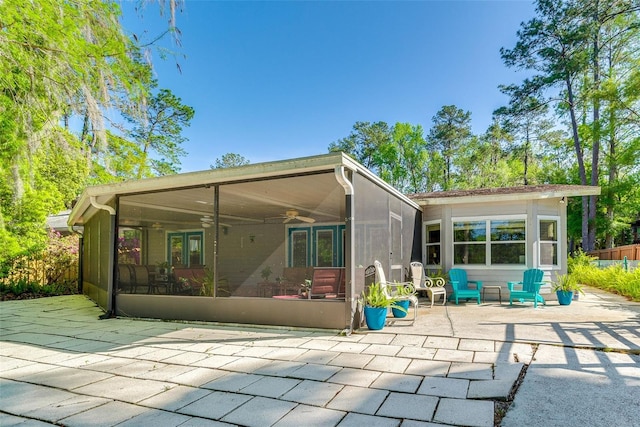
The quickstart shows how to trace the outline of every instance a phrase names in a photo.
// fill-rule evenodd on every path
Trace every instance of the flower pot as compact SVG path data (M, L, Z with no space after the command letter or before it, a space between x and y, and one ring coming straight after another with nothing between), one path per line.
M387 312L387 307L377 307L365 306L364 309L365 319L367 326L370 330L379 330L383 328L385 324Z
M561 291L556 291L557 298L560 305L570 305L573 298L573 292Z
M410 301L408 300L402 300L404 301L399 301L395 304L405 309L405 311L400 310L392 307L392 312L394 317L399 318L403 318L407 316L407 309L408 311Z

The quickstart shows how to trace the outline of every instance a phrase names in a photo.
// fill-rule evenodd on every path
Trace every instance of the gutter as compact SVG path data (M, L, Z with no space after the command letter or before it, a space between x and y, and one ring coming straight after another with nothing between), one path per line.
M346 234L347 241L345 257L345 266L348 266L348 270L349 274L348 280L349 286L345 286L345 292L349 294L344 297L350 303L345 305L345 317L350 319L349 323L343 331L349 337L353 331L353 325L355 312L354 305L355 300L354 296L355 274L354 262L355 256L355 251L354 244L355 236L354 219L353 215L354 209L354 199L353 201L354 189L352 184L345 175L345 167L341 165L335 167L335 175L338 182L345 189L346 203L345 214L346 212L345 225Z
M98 203L95 196L90 196L90 204L95 208L99 210L104 210L108 212L110 216L110 227L108 269L107 268L108 274L107 281L108 285L107 294L107 312L98 317L102 319L112 318L116 316L116 295L114 290L115 270L115 251L116 211L113 207Z

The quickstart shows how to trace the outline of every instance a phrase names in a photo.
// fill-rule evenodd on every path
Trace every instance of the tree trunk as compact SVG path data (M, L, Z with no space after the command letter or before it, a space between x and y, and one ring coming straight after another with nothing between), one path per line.
M591 186L597 186L599 182L599 162L600 140L600 99L597 93L600 88L599 51L599 37L600 27L598 24L598 11L599 5L597 0L596 1L594 15L593 19L596 29L594 33L593 46L593 90L595 94L593 97L593 141L591 171ZM596 231L596 215L597 195L591 195L589 198L589 211L588 220L589 224L588 241L589 250L595 249Z
M565 82L567 89L570 116L572 132L572 137L576 154L579 170L580 179L582 185L587 185L587 179L584 161L584 157L579 135L576 116L572 83L569 74L565 78ZM582 196L582 247L585 252L587 252L593 249L589 244L589 196Z

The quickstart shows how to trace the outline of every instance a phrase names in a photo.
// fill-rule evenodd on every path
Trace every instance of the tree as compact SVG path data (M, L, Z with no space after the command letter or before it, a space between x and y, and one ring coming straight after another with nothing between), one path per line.
M179 157L186 154L180 145L187 139L181 135L184 126L188 126L194 115L194 109L183 104L169 89L161 89L158 93L148 99L147 104L142 117L138 117L125 113L125 117L133 124L133 128L127 132L127 136L138 145L139 155L133 158L137 165L136 178L173 174L178 172L180 163ZM152 152L155 152L156 156L151 157Z
M455 175L457 171L455 163L456 157L468 142L472 135L470 122L472 113L463 111L454 105L446 105L441 108L432 119L433 125L427 138L427 148L430 154L435 160L440 154L443 164L441 171L442 175L442 190L449 190L455 187Z
M499 120L502 126L512 137L508 148L514 159L521 163L521 180L519 184L527 185L535 183L535 161L540 152L546 134L552 130L553 122L547 117L548 109L547 105L541 103L534 97L519 99L512 92L518 92L514 86L501 86L499 90L510 96L509 105L498 109L494 113L495 119Z
M147 158L154 173L170 173L176 170L180 139L170 137L179 135L179 128L169 123L162 131L167 138L161 141L158 133L150 133L154 138L144 140L141 151L125 139L129 134L114 135L113 131L126 129L108 121L107 110L130 114L131 117L156 119L165 111L163 105L178 109L179 99L162 90L155 98L148 95L152 93L151 67L143 61L142 47L125 34L119 22L120 10L118 2L112 0L71 2L28 2L5 0L0 3L0 136L0 257L12 257L42 246L46 237L44 228L45 216L68 206L87 183L98 183L135 177L122 159L111 156L125 152L135 157L147 147L162 159ZM69 124L75 117L80 118L82 128L76 136ZM169 28L174 29L176 0L169 0L172 18ZM145 174L148 169L141 164L134 172ZM122 166L122 170L114 170L112 163Z
M602 53L605 40L619 39L638 29L638 11L640 7L633 0L538 0L536 9L537 17L522 25L518 33L518 41L513 49L501 49L502 58L507 66L530 70L536 73L518 86L512 86L512 93L515 99L524 100L534 96L542 104L554 104L559 115L568 118L581 185L599 185L600 154L603 124L601 117L603 102L601 95L602 83ZM582 247L587 251L595 248L597 196L583 197L582 206ZM623 18L630 20L630 24L619 28L606 37L606 30ZM637 59L637 49L627 52Z
M215 165L210 165L210 169L219 169L224 168L241 166L249 164L251 162L246 158L240 154L232 153L225 153L222 157L215 160Z
M375 157L380 147L389 144L392 138L391 130L386 122L377 122L373 123L367 122L356 122L351 132L347 137L334 142L329 145L329 152L343 152L351 156L366 167L376 172L379 172Z

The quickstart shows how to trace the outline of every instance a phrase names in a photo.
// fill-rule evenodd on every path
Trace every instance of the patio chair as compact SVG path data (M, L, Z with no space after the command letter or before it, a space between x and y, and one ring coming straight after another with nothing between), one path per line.
M296 295L276 295L272 298L279 299L310 299L335 298L344 297L344 284L345 276L343 267L314 267L313 274L308 291L302 292Z
M123 264L119 264L117 271L117 291L118 293L126 291L133 293L133 286L131 272L129 265Z
M441 295L442 297L442 305L446 304L446 292L444 279L439 277L435 278L431 278L425 275L424 267L421 262L411 262L410 265L412 281L415 289L418 293L422 291L426 293L430 299L431 303L431 307L433 307L434 301L436 296Z
M385 273L381 263L375 259L374 264L378 281L382 287L388 299L395 298L400 301L407 300L414 306L412 322L413 324L415 322L417 315L419 301L415 293L415 288L411 282L405 282L391 283L387 282ZM398 295L398 288L409 288L409 295Z
M344 268L336 267L316 267L313 271L313 275L310 289L307 295L307 299L326 298L337 298L339 294L342 283L344 279Z
M449 274L450 282L453 288L453 292L449 299L455 299L455 304L458 305L460 298L470 299L475 298L478 304L481 304L481 297L482 281L468 281L466 271L461 269L450 269ZM476 288L474 289L469 287L469 284L475 284Z
M513 300L515 299L522 303L526 300L531 300L534 304L534 308L537 308L538 302L540 302L544 305L547 305L544 299L540 294L540 289L543 284L542 279L544 275L543 271L539 269L529 269L524 272L522 281L518 282L508 282L507 285L510 292L510 305L513 305ZM520 290L515 289L516 286L520 286Z

